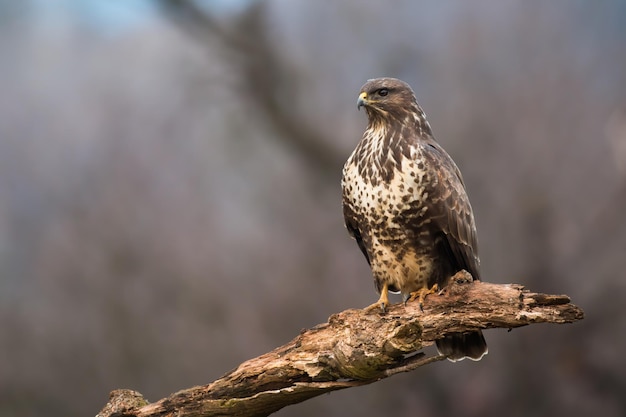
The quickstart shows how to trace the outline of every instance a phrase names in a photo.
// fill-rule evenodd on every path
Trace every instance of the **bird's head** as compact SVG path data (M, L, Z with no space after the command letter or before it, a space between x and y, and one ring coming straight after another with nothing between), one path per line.
M357 103L357 108L365 107L370 123L380 119L386 119L393 118L402 120L407 114L415 111L418 107L414 92L408 84L398 79L392 78L375 78L367 81L361 88Z

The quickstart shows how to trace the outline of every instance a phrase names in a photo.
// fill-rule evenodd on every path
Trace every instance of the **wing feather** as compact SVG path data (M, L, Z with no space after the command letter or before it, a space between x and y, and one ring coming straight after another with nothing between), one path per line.
M372 265L364 243L361 232L358 225L358 221L356 215L354 211L350 206L349 202L346 196L344 194L342 203L343 207L344 221L345 225L349 233L356 241L358 246L365 257L369 265Z
M453 260L457 270L466 269L476 280L480 279L479 268L480 263L477 252L477 244L476 229L472 210L461 173L451 158L434 140L430 139L425 143L423 156L427 159L427 163L437 180L429 182L428 197L429 210L433 216L431 221L434 227L442 232L445 238L443 243L447 251Z

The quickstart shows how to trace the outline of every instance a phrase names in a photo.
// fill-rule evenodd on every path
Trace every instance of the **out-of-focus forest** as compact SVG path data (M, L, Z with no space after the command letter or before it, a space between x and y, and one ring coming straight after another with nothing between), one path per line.
M438 139L453 157L463 173L476 216L484 280L500 283L518 282L535 291L569 294L587 313L578 324L486 331L490 352L481 362L439 363L360 388L337 392L282 409L277 416L546 416L626 415L626 314L626 3L618 1L362 1L197 1L25 0L0 2L0 416L44 416L93 415L106 403L109 390L132 387L153 401L185 387L211 382L243 361L285 343L303 329L324 321L333 313L370 304L377 298L366 261L344 229L340 201L340 168L366 127L366 114L355 109L359 87L369 78L392 75L411 83Z

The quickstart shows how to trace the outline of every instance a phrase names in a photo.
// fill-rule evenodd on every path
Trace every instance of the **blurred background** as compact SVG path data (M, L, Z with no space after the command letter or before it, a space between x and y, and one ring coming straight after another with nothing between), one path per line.
M355 110L359 87L369 78L392 75L411 83L437 137L462 170L476 215L484 280L500 283L520 283L535 291L567 294L587 312L582 323L486 331L490 352L480 363L439 363L360 388L334 392L279 411L277 416L546 416L626 415L626 316L622 310L626 294L626 3L619 1L416 1L160 0L4 0L0 6L0 416L95 416L114 388L133 388L153 401L181 389L213 381L243 361L275 348L336 312L366 306L377 299L368 265L344 228L340 200L340 169L366 126L366 115Z

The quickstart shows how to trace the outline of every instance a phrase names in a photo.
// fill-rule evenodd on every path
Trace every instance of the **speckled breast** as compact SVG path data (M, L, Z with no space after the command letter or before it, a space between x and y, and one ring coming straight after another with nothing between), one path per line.
M345 165L343 184L344 196L358 220L360 231L371 261L371 267L379 289L384 281L389 284L390 290L408 293L427 286L433 267L432 249L435 244L427 226L429 222L427 214L428 205L423 203L428 197L425 185L436 179L429 178L418 148L411 149L410 157L403 157L390 163L372 160L375 156L370 154L368 160L357 160L359 149L358 147ZM381 170L386 169L392 170L380 176ZM369 169L362 169L361 164L365 164Z

